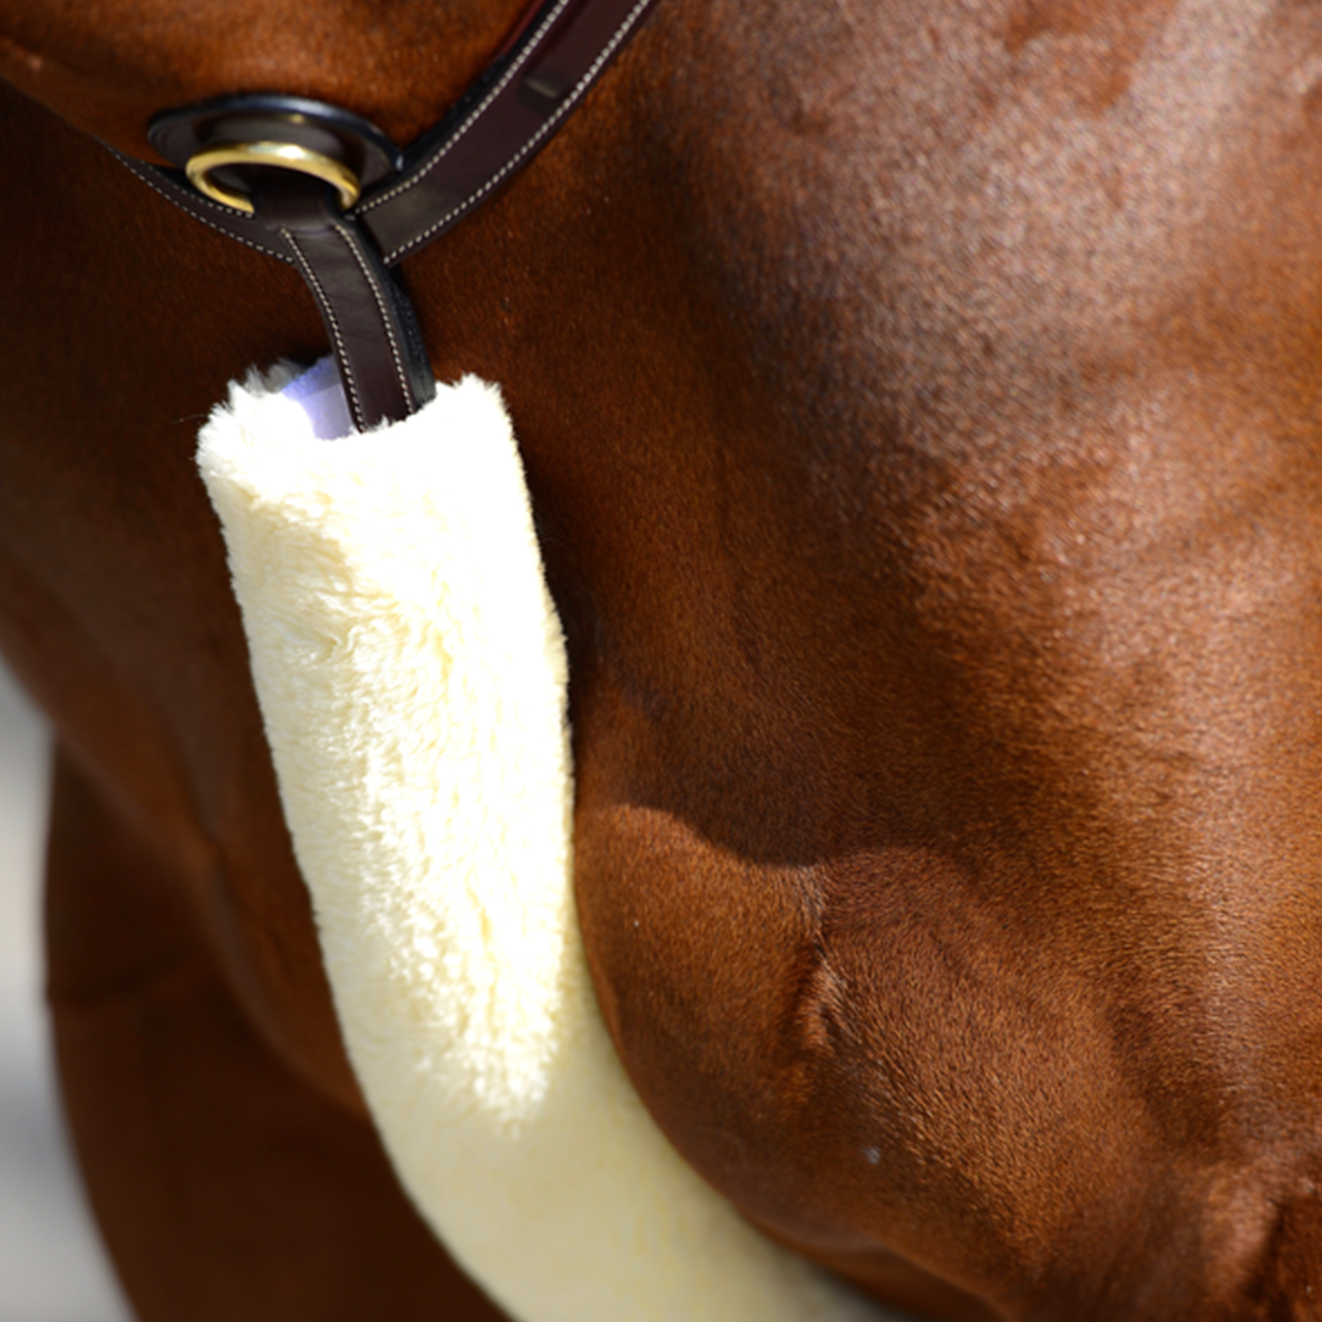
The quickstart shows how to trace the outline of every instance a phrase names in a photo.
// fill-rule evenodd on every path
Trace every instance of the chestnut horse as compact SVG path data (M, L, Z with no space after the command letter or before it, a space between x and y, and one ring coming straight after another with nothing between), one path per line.
M641 1097L689 1162L768 1233L883 1298L938 1318L1191 1320L1322 1318L1322 166L1322 5L1288 0L662 0L644 29L541 158L477 214L403 267L439 379L470 371L502 384L520 438L551 587L568 635L576 776L576 894L603 1013ZM145 1321L372 1317L492 1322L498 1316L431 1241L392 1180L347 1065L278 801L215 520L191 462L198 423L247 366L325 352L318 316L293 272L200 226L146 189L95 140L148 160L151 113L221 93L276 90L345 105L405 144L452 102L516 23L522 0L325 0L293 9L245 0L6 0L3 15L3 412L0 424L0 641L59 731L47 916L50 996L67 1110L92 1201L129 1296Z

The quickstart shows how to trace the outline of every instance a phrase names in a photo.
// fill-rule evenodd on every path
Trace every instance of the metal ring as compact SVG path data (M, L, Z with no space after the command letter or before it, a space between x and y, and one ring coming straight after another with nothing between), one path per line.
M223 144L199 152L188 160L185 169L188 178L195 188L214 201L250 214L254 212L253 204L247 196L222 187L209 178L210 172L223 166L240 164L289 169L323 180L338 191L340 207L347 210L360 197L361 187L357 174L341 161L292 143L269 141Z

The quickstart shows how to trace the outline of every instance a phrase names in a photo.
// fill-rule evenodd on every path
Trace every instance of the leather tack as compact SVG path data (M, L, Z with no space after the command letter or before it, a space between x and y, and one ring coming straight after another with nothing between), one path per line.
M355 426L359 431L407 417L435 396L435 385L412 307L367 237L339 211L332 189L315 178L269 169L251 196L259 221L288 245L316 301L332 347Z
M299 144L349 164L368 186L357 204L341 213L322 182L273 168L239 167L236 182L251 190L252 216L194 190L181 170L165 169L113 152L137 177L202 222L301 270L326 324L356 427L405 418L434 395L434 383L413 309L387 269L452 228L531 161L577 106L647 15L656 0L543 0L512 41L445 117L400 155L375 127L339 108L299 99L299 110L285 115ZM241 134L261 130L263 142L279 133L284 97L229 97L161 114L152 121L153 143L181 166L195 149L244 140Z

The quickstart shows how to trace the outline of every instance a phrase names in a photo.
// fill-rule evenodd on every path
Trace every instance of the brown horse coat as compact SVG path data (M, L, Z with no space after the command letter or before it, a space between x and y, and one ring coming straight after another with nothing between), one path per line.
M1322 10L1301 0L662 1L646 29L539 162L462 228L405 266L439 377L471 371L502 384L517 428L571 662L580 914L606 1019L642 1097L688 1160L768 1231L886 1297L950 1318L1261 1319L1322 1317L1322 1058L1319 782L1322 775L1322 468L1319 464ZM518 0L409 0L305 6L8 0L0 20L5 179L0 270L0 642L60 731L48 912L50 985L66 1100L91 1196L128 1291L143 1318L432 1317L495 1318L428 1239L388 1174L345 1062L271 775L218 533L190 460L199 420L250 363L322 352L321 329L293 273L198 226L143 189L89 135L141 156L152 111L223 92L273 89L343 103L405 142L434 119L503 40Z

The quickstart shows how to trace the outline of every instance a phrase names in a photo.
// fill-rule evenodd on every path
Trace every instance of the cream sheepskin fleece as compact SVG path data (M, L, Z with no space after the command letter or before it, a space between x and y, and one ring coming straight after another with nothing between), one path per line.
M517 451L497 389L468 377L403 424L330 442L316 438L348 429L328 365L297 383L285 368L236 386L200 434L199 464L223 526L287 819L315 907L322 948L350 1056L399 1177L443 1241L493 1298L521 1322L874 1322L884 1314L760 1236L690 1171L663 1139L627 1080L598 1013L576 924L571 885L572 777L565 719L566 664L558 622L545 589Z

